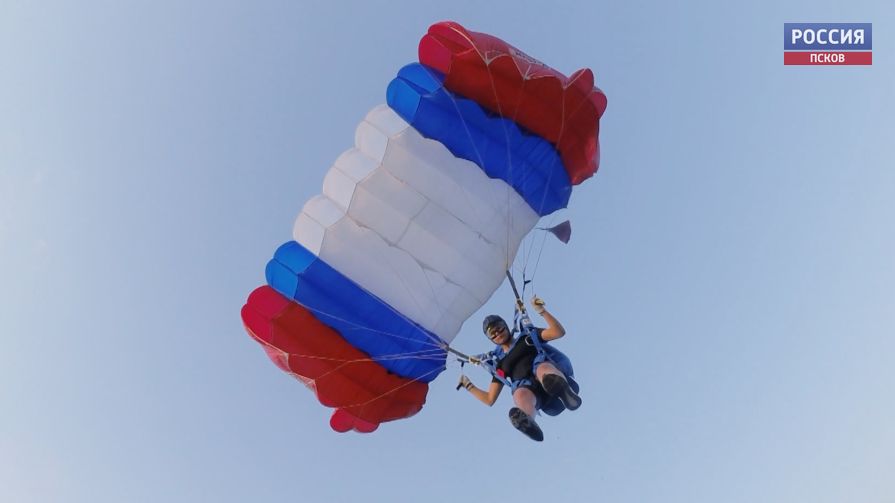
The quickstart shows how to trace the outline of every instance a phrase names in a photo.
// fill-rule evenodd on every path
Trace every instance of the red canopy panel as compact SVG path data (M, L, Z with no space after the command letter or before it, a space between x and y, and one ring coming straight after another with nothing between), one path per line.
M572 183L579 184L596 172L599 162L599 120L605 110L607 102L605 94L595 86L593 73L588 69L581 69L568 77L501 40L486 34L468 31L459 24L452 22L440 22L431 26L419 45L419 62L445 74L445 86L450 90L475 101L491 111L511 120L555 145L561 156Z
M241 313L244 324L249 334L260 343L272 361L283 370L293 375L315 392L321 404L335 409L330 422L332 429L342 432L347 431L372 432L383 422L410 417L422 409L428 389L426 383L403 378L390 373L364 353L352 346L335 331L321 322L302 306L287 299L268 286L262 286L253 291Z

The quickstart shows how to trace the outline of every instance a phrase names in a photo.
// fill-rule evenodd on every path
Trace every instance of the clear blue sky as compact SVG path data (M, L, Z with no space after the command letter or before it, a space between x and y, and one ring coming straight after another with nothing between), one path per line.
M6 0L0 11L0 502L490 501L733 502L892 502L895 498L895 231L893 8L888 1L633 2L455 2L133 1L31 2ZM416 59L417 41L431 23L448 18L503 38L566 73L590 66L610 102L602 123L601 172L576 190L568 212L575 230L570 246L546 245L535 286L570 331L560 345L575 361L585 405L577 412L543 420L545 443L528 442L507 424L508 395L490 410L454 388L459 371L452 366L431 387L427 406L411 420L383 425L374 435L334 434L312 393L273 366L243 329L238 312L276 246L290 238L293 220L336 156L352 145L354 127L370 108L384 101L386 85L401 66ZM873 22L873 67L783 67L781 24L807 21ZM454 343L474 353L488 348L474 317ZM505 289L483 311L509 312L512 301Z

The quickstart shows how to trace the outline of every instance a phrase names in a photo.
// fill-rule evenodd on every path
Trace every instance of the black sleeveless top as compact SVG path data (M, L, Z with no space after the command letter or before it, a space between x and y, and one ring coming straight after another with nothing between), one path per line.
M536 348L530 336L525 335L523 340L518 340L509 351L499 362L497 369L503 372L504 376L514 381L532 377L532 365L534 360L538 353ZM541 329L535 329L538 337L540 337ZM492 382L500 382L498 378L493 378Z

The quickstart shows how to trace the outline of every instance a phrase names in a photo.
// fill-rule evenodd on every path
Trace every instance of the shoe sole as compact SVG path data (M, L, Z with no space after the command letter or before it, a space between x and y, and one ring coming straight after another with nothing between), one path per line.
M581 398L577 395L566 380L554 375L546 376L542 385L549 394L557 397L563 404L565 408L571 411L577 410L581 406L582 402Z
M581 406L582 402L581 398L569 387L559 395L559 399L568 410L573 411L577 410Z
M523 411L516 407L512 407L509 412L509 417L512 424L515 428L533 440L538 442L543 441L544 437L543 432L534 420Z

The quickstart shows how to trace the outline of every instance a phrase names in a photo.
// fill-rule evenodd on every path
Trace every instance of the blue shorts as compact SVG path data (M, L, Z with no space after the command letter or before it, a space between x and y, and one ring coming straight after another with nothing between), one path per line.
M572 389L578 394L580 387L573 377L573 368L570 360L565 354L551 346L545 344L543 353L537 355L533 361L531 372L533 377L512 382L511 386L512 392L521 387L530 389L535 395L537 401L536 407L547 415L556 416L566 408L559 398L548 396L539 383L532 378L536 375L536 368L544 362L552 363L557 369L565 375Z

